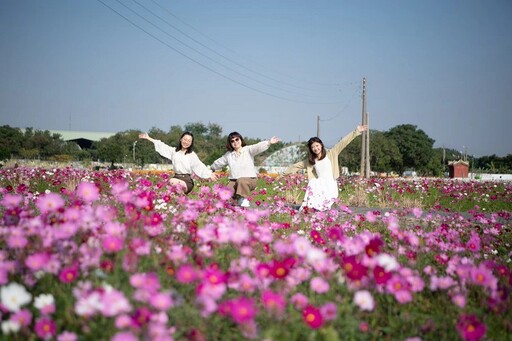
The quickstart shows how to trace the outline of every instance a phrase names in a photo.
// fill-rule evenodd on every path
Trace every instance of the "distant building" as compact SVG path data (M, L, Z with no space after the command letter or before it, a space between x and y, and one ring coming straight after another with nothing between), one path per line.
M457 160L459 161L451 161L448 163L449 169L449 177L452 178L468 178L469 172L469 162L461 160Z
M99 132L72 131L50 130L50 133L54 134L53 133L61 135L63 140L67 141L71 141L77 143L81 149L87 149L91 148L93 142L99 141L103 138L108 138L115 135L117 133Z
M55 130L46 130L53 134L57 134L61 135L62 139L66 141L76 142L81 149L87 149L91 148L93 142L99 141L103 138L108 138L115 135L117 133L109 132L97 132L77 131ZM47 131L41 129L34 129L34 131L38 130ZM22 132L25 132L26 129L21 129Z

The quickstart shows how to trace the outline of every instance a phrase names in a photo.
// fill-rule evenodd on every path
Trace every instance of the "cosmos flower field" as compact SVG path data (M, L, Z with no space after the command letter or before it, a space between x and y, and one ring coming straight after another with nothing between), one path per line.
M251 208L232 207L225 177L214 183L197 179L194 191L188 196L180 195L169 183L170 175L166 173L136 173L123 170L97 171L69 168L50 169L18 167L0 169L0 339L23 340L300 340L507 340L512 334L512 308L511 231L512 184L438 179L340 179L340 201L328 212L296 211L290 203L291 197L299 201L307 182L303 175L285 177L262 176L251 200ZM371 208L352 205L356 200Z

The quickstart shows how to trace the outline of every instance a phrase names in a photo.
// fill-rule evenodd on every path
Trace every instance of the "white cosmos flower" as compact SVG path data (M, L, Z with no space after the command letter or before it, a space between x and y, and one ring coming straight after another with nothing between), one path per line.
M34 301L34 306L38 309L40 310L45 307L50 305L54 305L55 301L53 295L49 294L42 294L38 296L37 296Z
M387 272L392 271L398 269L399 265L395 258L393 256L386 254L382 253L377 256L377 261L378 265L384 268Z
M2 322L1 327L2 333L5 335L7 335L11 333L17 333L20 329L21 326L20 325L18 322L9 320L7 320Z
M0 292L0 296L1 302L9 311L13 312L17 312L20 308L22 306L29 303L32 299L32 295L26 290L24 286L14 282L13 282L8 285L1 287Z
M375 307L375 303L373 297L369 291L365 290L360 290L355 293L354 298L354 303L362 310L372 311Z

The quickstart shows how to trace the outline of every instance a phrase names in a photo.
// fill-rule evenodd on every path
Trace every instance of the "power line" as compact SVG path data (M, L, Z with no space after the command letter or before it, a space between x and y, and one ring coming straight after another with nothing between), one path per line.
M353 100L356 96L361 90L362 89L361 86L357 86L355 89L355 90L351 97L343 108L337 113L333 116L327 119L318 119L321 121L329 121L334 119L340 116L345 110Z
M299 80L293 76L287 75L278 71L270 69L255 61L241 55L235 51L229 48L208 36L200 31L177 16L167 9L162 6L154 0L151 0L154 4L177 20L191 29L203 37L211 41L215 44L241 58L248 60L253 63L259 66L272 72L288 78L303 82L307 82L315 85L326 86L330 87L343 85L346 83L322 83L318 82L310 81ZM196 42L201 45L204 46L213 52L217 54L239 66L249 71L276 82L293 87L304 90L315 91L314 89L299 86L267 76L257 71L251 69L236 62L220 53L214 51L210 48L197 41L182 31L172 26L180 32ZM357 82L349 82L349 86L355 83Z
M139 29L154 39L191 61L208 70L224 78L242 86L249 89L265 95L291 102L311 104L334 104L339 102L320 102L304 101L288 98L270 93L266 91L261 90L237 80L222 73L202 63L182 52L176 48L170 45L131 20L101 0L96 0L112 11L135 27ZM125 7L134 12L133 11L117 0L115 0ZM140 16L137 13L133 12L137 15ZM148 21L151 24L156 27L156 26Z
M183 45L204 57L213 62L241 76L249 79L260 84L282 91L287 92L291 94L310 97L326 97L320 96L310 95L281 88L272 85L261 81L242 73L235 70L228 66L213 59L205 54L179 39L165 31L132 9L120 2L120 0L115 0L136 15L142 19L168 36L174 39ZM145 10L165 23L176 30L203 47L229 61L247 70L253 72L242 65L218 53L195 39L168 22L166 20L135 0L131 0L134 2ZM268 78L263 75L263 77Z

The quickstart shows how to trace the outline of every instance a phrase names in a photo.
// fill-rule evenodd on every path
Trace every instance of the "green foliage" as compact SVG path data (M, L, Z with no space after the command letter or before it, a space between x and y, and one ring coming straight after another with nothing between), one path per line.
M413 169L419 171L421 175L426 173L428 169L427 166L433 155L433 145L435 141L428 136L423 130L417 128L417 126L409 124L405 124L403 125L399 125L389 130L386 134L390 139L394 140L402 156L403 165L398 170L400 174L407 169Z
M407 169L415 169L420 175L443 176L449 161L468 158L472 172L501 173L512 173L512 154L502 157L491 155L478 158L468 155L462 155L461 151L448 148L433 148L434 141L414 125L406 124L396 126L385 132L370 130L370 161L372 170L378 172L396 172L400 174ZM97 160L116 163L125 162L141 165L152 163L168 163L169 161L159 155L151 144L138 139L139 130L129 130L120 132L109 138L94 142L91 149L80 150L75 143L63 141L60 135L31 128L21 129L5 125L0 127L0 161L13 157L47 160L56 155L68 155L70 160ZM195 139L194 144L195 150L201 160L208 165L225 153L227 134L223 135L222 127L214 123L188 123L183 127L176 125L170 126L167 131L154 127L147 131L149 135L172 146L176 146L182 133L186 131L193 132ZM361 155L361 137L357 137L339 156L339 163L353 172L359 171ZM273 152L290 145L282 142L272 145L266 152L256 156L256 164L260 163ZM260 139L244 136L248 144L259 142Z

